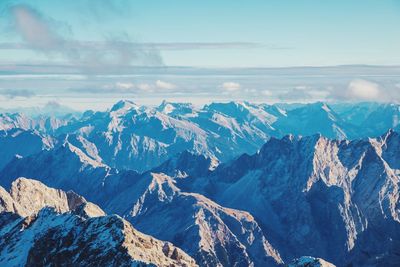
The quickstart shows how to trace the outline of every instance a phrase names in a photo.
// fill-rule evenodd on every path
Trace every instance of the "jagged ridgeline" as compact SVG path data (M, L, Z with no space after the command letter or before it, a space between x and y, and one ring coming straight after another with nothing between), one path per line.
M389 128L400 130L400 106L395 104L360 103L356 104L327 104L323 103L303 104L278 104L272 105L243 102L215 103L199 107L186 103L172 103L164 102L158 107L140 106L130 101L120 101L107 111L103 112L88 111L81 114L68 114L55 117L42 115L33 117L20 113L0 114L1 144L3 148L1 152L0 167L9 161L13 154L8 152L7 146L21 146L17 152L22 157L44 149L48 149L67 142L80 149L92 159L118 169L128 169L143 172L155 167L176 154L186 150L195 154L204 155L217 161L226 162L244 153L253 154L271 137L282 137L288 134L301 135L305 136L320 133L325 137L350 140L359 138L374 137L384 134ZM27 142L33 144L29 146L20 145Z
M0 266L48 266L54 265L103 266L111 265L132 266L152 265L161 266L368 266L400 266L400 160L399 105L374 103L329 105L321 103L302 105L272 105L231 102L210 104L201 108L188 104L164 103L154 108L140 106L128 101L120 101L107 112L86 112L81 115L50 117L31 117L21 114L1 114L0 121L0 188Z

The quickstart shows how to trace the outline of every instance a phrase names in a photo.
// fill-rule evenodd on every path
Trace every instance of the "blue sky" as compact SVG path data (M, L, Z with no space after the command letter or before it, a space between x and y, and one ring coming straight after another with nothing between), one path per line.
M10 13L10 5L25 5L38 12L42 18L50 24L48 27L63 38L81 41L103 41L111 39L118 39L141 43L198 44L188 49L170 48L158 49L165 65L186 66L222 66L226 67L261 66L275 67L280 66L310 66L354 64L395 65L400 64L400 54L398 50L400 43L400 2L395 0L314 1L310 0L290 1L286 0L266 1L164 1L160 0L136 1L105 1L99 0L65 1L44 0L30 1L11 1L3 0L0 4L4 13ZM3 49L0 53L2 61L43 59L44 55L28 51ZM10 25L6 34L0 35L0 42L21 42L21 34ZM4 27L13 22L11 16L2 16L1 23ZM207 47L208 43L221 44L216 48Z
M99 78L92 75L126 74L133 75L137 73L130 66L159 67L181 66L209 68L211 75L214 68L281 67L302 66L367 65L400 65L400 0L351 0L321 1L307 0L245 1L207 0L203 1L151 0L141 1L119 0L112 1L98 0L65 1L49 0L1 0L0 5L0 88L5 102L10 99L36 103L33 96L63 99L72 92L93 93L93 87L100 88L102 92L115 87L115 98L124 97L116 84L133 84L131 87L154 88L146 92L159 100L163 97L155 90L157 81L164 82L164 87L179 89L181 96L185 96L184 88L193 87L193 81L198 85L197 93L207 99L216 98L210 93L226 84L240 84L241 92L236 98L249 98L250 90L257 93L271 91L275 99L282 100L274 91L289 92L295 87L303 88L305 83L316 85L316 81L304 79L295 84L289 79L278 88L263 76L243 81L243 77L231 75L226 79L220 75L217 79L210 76L182 77L182 73L173 72L181 78L154 74L139 78ZM357 75L347 75L340 86L348 89L351 81L363 79L395 94L399 83L396 79L367 77L360 71ZM22 74L27 75L58 74L57 78L21 76L11 84L7 75ZM316 86L323 87L335 88L327 80L334 81L335 77L330 77ZM81 76L79 84L69 76L71 72ZM255 80L263 80L263 84L255 84ZM135 95L140 98L145 93Z

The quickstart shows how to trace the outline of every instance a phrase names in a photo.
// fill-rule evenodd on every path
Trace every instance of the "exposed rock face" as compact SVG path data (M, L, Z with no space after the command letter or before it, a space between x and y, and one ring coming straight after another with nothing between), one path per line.
M184 151L169 159L156 168L152 169L153 172L162 172L170 176L177 178L185 178L194 175L199 176L203 176L207 175L216 168L219 164L219 162L212 158L207 157L203 155L198 155L191 153L187 151Z
M115 215L90 218L85 218L72 213L65 213L61 214L50 208L44 208L39 213L11 222L0 230L0 261L2 265L50 266L50 264L58 264L74 266L106 266L110 265L129 266L196 266L193 260L183 252L169 243L160 241L136 231L128 222Z
M283 111L276 106L255 105L244 102L217 103L197 109L189 105L166 103L157 108L140 107L128 101L120 101L108 112L87 112L80 118L53 125L49 131L35 122L18 115L0 118L0 128L7 129L0 138L0 165L9 162L0 173L0 182L10 193L0 187L0 228L17 220L19 216L30 217L46 206L52 206L56 215L72 214L86 222L93 217L105 215L102 210L69 190L73 190L111 213L116 213L130 221L141 231L179 246L204 266L225 265L256 266L273 265L306 255L320 257L340 266L381 266L400 265L400 196L400 144L398 132L392 130L378 138L351 140L356 137L382 131L392 126L399 130L399 108L395 105L380 107L363 116L363 110L336 109L323 103L304 105ZM302 135L320 132L326 136L338 138L334 140L318 135L303 137L286 136L282 140L269 137L285 135L288 131ZM43 184L23 179L13 180L21 176L36 178L45 184L65 191L47 188ZM163 247L163 252L176 259L175 249ZM141 173L112 167L128 168L143 171L157 165L152 171ZM32 151L21 145L27 140L33 141ZM253 153L266 141L265 145L254 155L243 154L236 158L242 152ZM367 119L375 122L365 125Z
M24 217L39 211L44 207L53 207L56 212L63 213L75 209L82 204L87 204L98 210L97 216L103 216L105 215L100 208L91 203L87 203L85 199L72 192L67 192L57 189L50 188L38 181L24 178L20 178L12 183L10 194L12 198L25 212L19 214Z
M195 261L170 243L158 240L137 231L126 221L117 215L106 216L102 210L94 204L86 202L83 198L71 192L67 193L60 190L49 188L37 181L21 178L14 182L10 194L0 187L0 201L1 205L0 222L0 264L6 266L51 266L55 265L94 266L106 266L110 265L129 266L196 266ZM11 213L16 211L20 213Z
M90 217L100 216L104 216L105 214L98 206L92 203L88 202L82 197L71 191L67 192L57 189L50 188L39 181L20 177L11 184L10 194L0 186L0 194L1 196L0 201L4 204L0 207L3 211L16 213L21 216L25 217L38 212L45 207L52 207L57 212L62 213L78 209L86 211Z
M0 113L0 130L7 131L13 129L27 130L28 131L32 130L37 131L43 134L53 134L58 128L66 125L71 122L76 120L74 114L65 114L62 116L43 115L45 114L37 115L32 114L28 116L23 113L18 112L14 113ZM49 113L54 115L54 109ZM75 114L76 115L80 114Z
M237 210L225 208L208 199L202 195L182 192L174 185L174 181L168 176L161 174L151 173L112 200L107 206L107 210L113 210L122 215L140 230L157 237L174 243L196 259L199 265L204 266L275 266L283 262L278 253L269 243L255 220L249 213Z
M282 261L279 255L268 242L257 223L250 214L236 210L227 209L198 194L184 193L174 185L174 181L168 176L156 173L131 176L131 172L122 172L108 176L104 166L96 167L83 161L77 161L74 153L61 153L63 161L57 159L57 154L49 152L44 152L37 157L30 157L17 160L3 172L2 177L33 174L31 176L37 175L43 182L49 182L68 190L72 189L86 194L92 199L100 200L99 204L109 213L117 213L132 222L139 230L157 237L177 244L188 253L206 265L211 267L215 263L225 265L240 262L245 266L254 262L258 267L270 262L274 265ZM178 162L188 162L186 172L191 173L201 170L200 166L210 166L210 160L203 157L186 153L180 156ZM45 195L56 196L61 199L57 206L53 205L60 211L67 210L72 201L68 194L51 189L51 193ZM43 203L53 197L43 200L42 194L37 194L31 186L27 186L24 202L28 206L34 201ZM69 162L70 167L60 172L53 172L61 162ZM89 180L93 187L82 187L81 179ZM53 158L46 166L40 165L41 159ZM113 179L126 182L107 183L107 179ZM11 188L16 187L16 182L13 182ZM108 188L115 185L115 191ZM175 225L173 229L167 230L171 225ZM189 229L185 229L191 225L196 225ZM197 164L197 158L202 160ZM73 176L69 181L68 175ZM144 209L150 212L143 213ZM188 167L194 167L193 171ZM180 218L179 222L174 218Z
M24 208L23 208L16 202L14 200L10 194L4 188L0 186L0 213L7 212L19 214L26 214L26 212Z
M295 255L317 255L340 266L351 263L360 266L367 264L377 265L390 262L399 263L400 244L396 241L400 239L399 206L400 197L399 193L400 181L396 149L400 140L399 133L390 131L380 138L350 141L331 140L319 135L301 138L290 136L280 139L270 139L257 154L251 156L245 155L230 163L221 165L206 177L193 176L185 179L177 179L178 185L190 191L195 191L204 194L222 205L249 211L260 223L270 242L278 250L285 261L290 261Z

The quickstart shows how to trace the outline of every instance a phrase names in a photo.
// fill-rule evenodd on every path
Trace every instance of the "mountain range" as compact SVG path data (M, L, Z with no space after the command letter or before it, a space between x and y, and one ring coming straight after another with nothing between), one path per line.
M241 102L215 103L199 108L186 104L163 102L159 107L143 107L128 101L121 101L105 112L86 111L80 116L64 116L52 124L40 124L37 119L18 114L1 115L0 157L0 200L0 242L5 242L0 251L0 262L33 265L36 260L61 261L73 253L70 264L105 264L114 256L123 264L154 264L160 266L276 266L394 266L400 265L400 163L399 106L394 104L336 104L314 103L292 107ZM104 240L107 249L96 247L96 239ZM53 250L43 244L55 244L56 240L64 240ZM138 242L144 246L130 247L126 242ZM73 250L77 246L90 250ZM100 255L96 258L87 256L94 253Z
M135 170L141 172L149 170L159 165L172 156L187 150L193 153L213 158L215 163L228 161L244 153L253 154L271 137L282 137L288 134L300 135L304 136L319 133L329 138L353 140L358 138L379 136L391 128L400 130L400 106L396 104L363 103L355 104L328 104L319 102L310 104L294 105L280 105L254 104L246 102L213 103L200 108L187 103L174 103L164 102L158 107L140 106L128 100L124 100L117 103L107 111L102 112L86 111L79 116L72 114L54 117L41 115L32 118L21 113L4 113L0 115L0 130L7 131L14 129L29 130L53 143L62 143L66 140L83 151L92 158L113 168Z

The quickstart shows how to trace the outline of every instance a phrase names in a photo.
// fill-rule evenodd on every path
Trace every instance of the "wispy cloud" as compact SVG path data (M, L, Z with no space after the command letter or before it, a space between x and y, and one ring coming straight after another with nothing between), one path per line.
M77 1L74 1L75 8L77 12L81 13L84 18L88 18L93 19L99 22L103 22L106 19L118 19L118 18L131 15L133 7L133 1L129 0L112 0L114 1L106 0L81 0Z
M21 38L23 42L19 43L4 43L0 44L0 48L5 49L27 49L37 51L49 56L60 56L75 65L84 66L88 68L104 68L124 66L128 66L132 64L147 65L152 66L159 65L163 65L163 61L157 48L153 48L132 42L127 34L121 34L117 36L110 36L101 42L81 42L67 37L59 32L57 27L53 27L62 23L44 15L37 10L27 5L18 4L10 6L8 10L10 16L13 29Z
M50 27L50 21L44 17L36 10L26 5L15 5L10 7L10 11L12 18L12 22L15 29L26 43L33 49L44 51L54 50L56 48L65 45L65 41L62 37L58 35L56 31Z
M245 49L264 48L266 47L272 49L284 49L286 48L270 46L258 43L244 42L221 42L217 43L209 42L171 42L167 43L143 42L136 42L117 40L113 42L109 41L71 41L70 45L75 49L88 50L110 50L110 42L124 48L135 49L143 49L151 51L154 50L167 51L192 50L215 49ZM0 49L29 50L36 47L30 43L4 42L0 44ZM51 40L46 38L46 43Z
M91 71L96 71L100 69L119 68L132 65L153 66L163 66L164 64L160 51L181 50L224 49L251 49L258 48L281 49L287 48L272 45L246 42L171 42L167 43L143 42L138 42L132 41L128 34L123 32L119 34L114 33L106 35L107 37L102 41L88 41L74 40L72 30L67 23L58 21L43 14L29 5L23 4L11 5L6 9L11 22L12 31L20 37L23 42L6 42L0 43L0 49L27 50L35 51L48 56L51 58L57 56L67 60L72 65ZM101 11L107 4L103 2L96 4L96 1L86 1L86 4L97 8L96 14ZM114 5L111 9L118 8Z
M143 82L135 83L127 81L118 81L111 84L107 84L93 88L70 88L69 90L70 92L86 94L142 94L151 93L180 92L174 89L179 89L176 85L172 83L160 80L156 80L155 82Z
M297 86L291 89L278 94L277 96L278 98L279 99L283 101L306 101L312 99L312 95L310 94L307 86L306 86L300 85L302 86Z
M131 65L154 66L163 66L164 64L160 51L174 51L212 49L254 49L258 48L277 49L291 49L271 44L265 44L248 42L137 42L132 40L129 35L123 32L119 34L113 33L103 33L107 37L102 41L85 41L72 39L73 33L72 28L65 22L56 20L27 4L19 4L15 1L6 1L2 10L10 21L11 32L18 35L22 42L6 42L0 43L0 49L27 50L39 52L52 58L56 56L65 59L72 65L83 69L94 70L127 67ZM79 14L85 14L93 18L104 18L108 16L115 18L121 16L131 9L131 1L121 0L114 1L96 0L84 0L74 4L79 10Z
M343 101L370 101L383 102L400 101L399 89L394 86L389 85L391 84L384 85L364 79L354 79L349 82L347 86L339 87L329 87L330 92L327 99Z
M234 82L225 82L223 83L218 87L225 91L230 92L235 92L240 90L241 88L241 87L240 83Z
M358 99L363 100L372 100L376 99L381 96L382 96L382 93L380 88L378 84L365 80L359 79L355 79L349 83L348 90L349 97Z
M20 89L2 89L4 90L0 90L0 95L4 96L10 99L12 99L18 97L28 98L32 97L36 95L32 90Z
M172 83L159 80L158 79L155 83L155 85L157 88L162 89L171 90L176 88L176 85Z
M115 85L116 87L120 89L127 90L135 88L135 85L133 83L129 82L117 82Z

